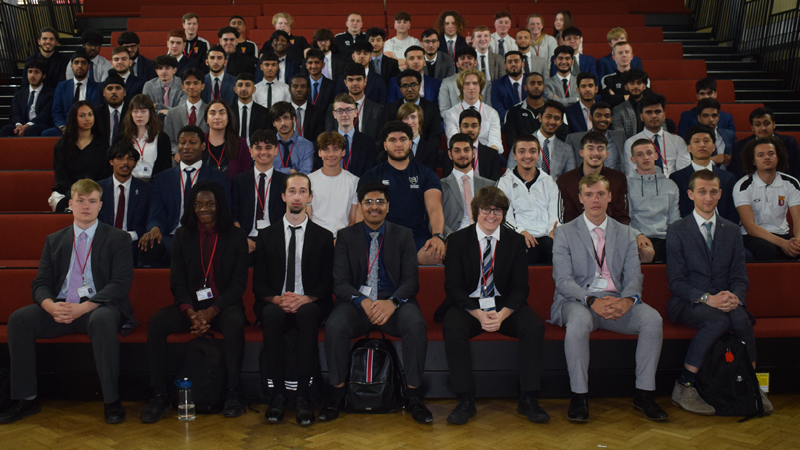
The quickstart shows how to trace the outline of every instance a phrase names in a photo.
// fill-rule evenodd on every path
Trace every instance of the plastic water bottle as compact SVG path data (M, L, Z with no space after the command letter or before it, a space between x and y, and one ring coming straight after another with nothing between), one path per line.
M178 415L179 421L191 421L195 419L195 405L192 393L192 383L187 377L182 380L175 380L175 384L179 387Z

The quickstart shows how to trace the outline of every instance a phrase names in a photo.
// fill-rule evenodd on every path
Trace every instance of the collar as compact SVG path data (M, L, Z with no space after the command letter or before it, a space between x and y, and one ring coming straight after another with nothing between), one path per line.
M304 220L296 227L305 231L306 227L308 223L308 214L306 214ZM290 226L294 226L287 220L286 215L285 216L284 214L283 219L284 230L287 230Z
M370 240L370 233L378 231L377 232L381 235L379 236L384 236L385 234L386 222L384 219L384 221L381 225L376 231L371 228L364 222L363 226L365 233L366 238Z
M376 57L377 56L372 56L372 61L376 60L380 61L383 56L383 52L382 54Z
M130 191L130 187L132 183L132 178L134 177L130 177L126 182L122 183L120 183L118 179L113 175L112 176L113 183L115 190L116 191L117 191L119 186L124 186L124 190L128 192Z
M461 182L461 178L465 175L468 176L471 183L474 181L474 169L473 171L471 164L470 167L469 171L465 173L461 172L457 169L454 167L453 171L451 173L458 182Z
M40 94L44 86L44 85L43 81L39 86L38 88L34 88L31 86L29 86L29 93L34 92L38 95L39 94Z
M413 102L414 104L419 106L420 104L421 97L417 97L419 98L414 102ZM404 100L404 103L409 103L408 101Z
M753 185L756 187L763 187L768 186L759 176L757 172L753 172ZM770 186L773 187L780 187L784 181L781 176L781 172L776 172L775 178Z
M580 108L581 106L582 111L591 111L591 109L590 108L585 106L584 103L579 100ZM604 133L603 133L604 135L606 134Z
M691 164L694 170L694 171L703 170L708 170L713 172L713 164L710 160L708 166L701 166L693 161L692 162Z
M325 52L324 58L330 60L331 56L331 51L330 51L326 53Z
M570 81L570 75L569 75L566 77L562 76L559 72L556 72L557 77L561 80L565 80Z
M479 227L476 221L475 229L476 227L476 232L479 243L485 241L487 236L491 236L495 240L499 242L500 238L500 230L502 225L498 226L491 235L488 235Z
M277 137L280 142L288 143L293 141L295 137L295 133L293 132L289 139L285 140L279 135L281 134L277 134Z
M708 220L705 219L697 213L696 209L693 209L693 216L699 228L704 226L703 225L703 224L710 221L712 224L712 230L716 228L716 220L717 219L716 212L713 216L712 214L712 218Z
M419 143L421 139L421 135L418 135L417 137L412 140L412 144L416 146L418 146Z
M204 225L198 221L197 222L197 226L201 240L205 238L206 236L210 237L214 237L217 236L217 230L216 225L212 226L212 228L210 229L206 229Z
M658 135L660 139L661 138L659 143L662 148L662 152L663 151L664 143L664 135L663 137L664 132L661 128L658 133L654 133L650 132L646 127L643 131L644 134L647 138L652 140L654 136Z
M583 212L582 216L591 236L593 228L601 228L605 234L608 222L608 216L606 213L606 216L603 222L598 226L589 221L585 214Z
M307 101L300 105L296 105L293 101L292 104L292 105L295 109L296 110L300 108L303 108L306 112L307 110L307 106L308 102Z
M535 132L537 133L534 133L535 137L539 140L540 144L540 145L544 145L544 141L546 140L550 140L552 141L555 136L549 138L543 135L543 134L540 127L540 129Z
M470 105L466 103L466 101L461 100L461 105L464 110L469 109L474 106L475 110L482 111L482 104L481 100L478 100L474 105Z
M187 111L189 111L190 112L192 107L195 107L197 111L198 110L199 110L202 103L203 103L201 98L197 103L191 103L187 98L186 102L187 106Z
M489 51L488 48L487 48L486 52L482 53L476 48L476 54L479 56L488 56Z
M251 96L251 100L250 103L245 104L241 102L241 99L237 100L238 108L241 111L242 108L246 106L251 109L254 102L253 101Z
M73 231L76 242L79 235L84 232L87 234L87 242L93 240L98 226L99 220L95 220L95 223L85 230L81 229L77 224L73 223Z
M265 172L263 172L266 176L267 179L271 179L274 172L274 166L272 166ZM257 180L262 172L261 173L255 165L253 169L255 178Z
M127 82L129 77L130 77L131 73L130 69L125 75L120 75L123 79L126 83Z
M337 132L343 136L347 135L350 139L351 144L352 146L352 141L354 136L355 130L355 126L348 131L349 132L344 132L340 129L337 129Z
M221 84L222 83L224 74L224 72L220 75L219 76L215 76L209 72L210 80L213 86L214 81L217 80L219 80Z
M180 170L184 171L188 168L192 168L199 171L202 166L202 159L191 165L188 165L183 162L179 162Z
M433 58L431 59L430 60L427 55L426 53L425 58L426 62L430 62L435 64L436 61L438 57L438 50L437 53L435 53Z
M108 104L108 109L109 113L113 113L115 110L121 114L122 112L122 106L124 105L124 101L119 107L115 108Z

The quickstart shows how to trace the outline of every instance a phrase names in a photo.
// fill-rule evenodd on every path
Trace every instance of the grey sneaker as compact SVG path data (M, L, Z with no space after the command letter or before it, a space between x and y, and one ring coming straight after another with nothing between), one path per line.
M701 415L715 415L715 409L702 399L694 386L686 386L676 382L671 398L671 402L675 405L689 412Z
M765 415L769 415L773 413L774 409L772 404L763 390L759 389L761 396L762 401Z

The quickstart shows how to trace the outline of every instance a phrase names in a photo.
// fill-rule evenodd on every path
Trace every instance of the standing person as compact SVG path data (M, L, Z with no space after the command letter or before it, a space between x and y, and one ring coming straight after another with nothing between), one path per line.
M120 354L118 331L125 337L139 324L134 317L128 294L134 275L129 234L97 221L101 205L102 188L92 180L82 178L71 186L69 205L74 217L73 225L47 236L37 275L32 284L33 303L12 313L8 321L8 347L10 358L10 405L0 413L0 423L7 424L41 411L41 404L37 398L36 339L55 338L76 333L87 334L91 340L104 403L104 417L107 424L123 423L127 415L118 394Z
M479 176L473 168L474 155L473 138L463 133L458 133L450 139L448 156L452 162L453 168L451 173L442 179L442 204L445 221L445 229L444 233L447 237L453 232L464 229L475 223L475 218L471 206L474 195L484 187L494 185L495 181Z
M238 174L249 171L253 165L253 161L248 150L246 139L240 137L236 129L234 116L230 107L222 100L212 100L205 110L205 119L209 127L206 139L206 147L203 156L203 163L214 169L227 173L229 182Z
M314 222L330 231L335 239L339 230L348 226L355 224L358 212L357 187L359 178L342 167L346 148L346 141L341 134L333 132L324 132L317 139L318 154L322 162L322 167L308 175L311 182L316 188L317 193L311 200L308 206L309 215Z
M156 113L154 104L150 98L143 94L137 94L131 101L122 121L122 142L130 142L135 145L140 156L131 174L138 179L149 181L157 174L172 167L172 156L170 139L162 130L161 123Z
M227 379L223 410L223 415L228 418L238 417L245 412L245 404L239 387L244 348L244 327L246 321L242 297L246 289L248 274L248 265L246 235L241 229L234 226L223 186L212 181L200 181L189 192L180 228L176 232L171 251L170 280L174 303L161 309L149 320L147 344L150 356L150 383L155 395L141 414L141 423L155 423L165 417L169 407L166 384L167 340L170 334L189 332L199 336L213 329L224 334L224 351Z
M190 12L182 15L182 24L185 34L185 47L183 51L184 57L194 61L201 67L206 59L206 56L211 46L207 40L198 35L199 23L199 18L197 14Z
M40 30L37 42L39 51L27 57L25 61L25 68L31 62L35 60L46 62L45 79L45 86L55 90L59 83L65 80L67 67L70 63L70 58L64 55L58 50L59 42L59 35L58 31L50 27L45 27ZM23 76L22 85L24 87L28 81Z
M324 322L333 307L332 293L333 283L334 241L331 232L311 221L305 209L313 197L310 178L303 173L293 173L286 178L282 187L282 197L287 205L284 218L259 233L257 239L256 262L254 270L253 292L255 296L254 311L261 324L267 370L261 376L272 381L273 393L266 415L268 423L282 422L286 407L285 374L286 370L284 333L287 328L296 328L297 334L294 352L297 377L296 422L303 427L312 424L315 420L310 401L309 385L318 359L318 329Z

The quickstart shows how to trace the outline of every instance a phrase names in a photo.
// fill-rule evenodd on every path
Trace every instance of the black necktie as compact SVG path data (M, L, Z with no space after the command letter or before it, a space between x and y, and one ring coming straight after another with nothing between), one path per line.
M528 61L528 57L527 55L523 55L522 58L523 66L523 70L525 74L530 73L530 71Z
M188 204L190 196L190 192L192 188L192 173L196 170L191 167L187 167L184 171L185 175L184 198L184 208L186 208Z
M265 182L266 176L263 172L259 174L258 192L259 198L257 202L256 220L264 220L264 209L267 204L267 200L265 196L266 195L265 190L266 183ZM263 204L261 203L263 200Z
M73 98L73 103L78 102L80 99L80 93L82 85L81 81L76 84L76 87Z
M245 139L248 139L247 133L248 117L248 110L247 106L243 106L241 122L241 125L240 136Z
M113 115L113 124L111 140L110 145L117 141L117 139L119 131L119 126L120 114L118 110L114 110Z
M271 108L272 104L272 88L273 82L268 82L268 93L267 104L268 104L267 108Z
M29 94L29 99L25 116L26 118L26 123L30 121L30 113L35 100L36 92L37 91L31 91Z
M292 169L292 163L290 158L291 154L291 150L290 145L293 141L285 142L282 141L280 142L283 148L284 153L284 157L283 160L285 165L285 169L286 168Z
M564 96L567 97L569 96L569 83L568 79L562 79L562 84L564 92Z
M289 226L291 233L288 249L286 275L286 292L295 292L295 263L296 241L296 236L295 232L299 227L295 227Z
M219 78L215 78L214 90L214 94L213 95L214 99L219 99L220 97L220 89Z

